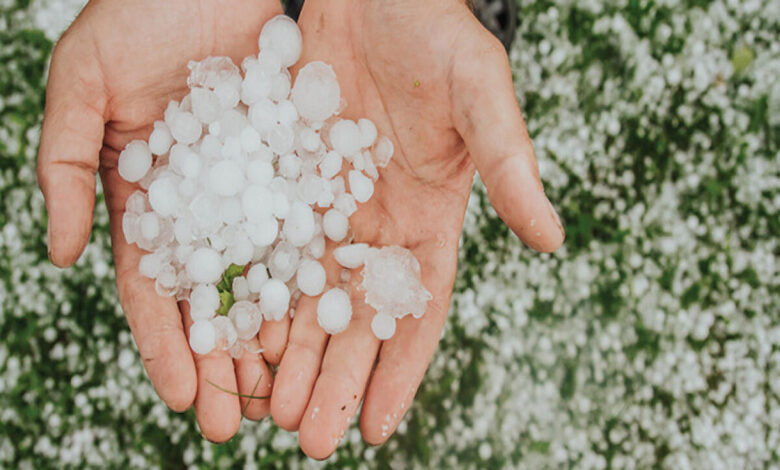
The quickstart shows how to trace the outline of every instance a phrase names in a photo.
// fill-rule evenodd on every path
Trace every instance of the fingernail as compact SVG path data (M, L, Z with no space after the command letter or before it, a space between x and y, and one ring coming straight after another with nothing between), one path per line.
M553 219L556 224L563 235L564 231L560 217L557 212L554 208L549 200L550 199L546 199L547 203Z

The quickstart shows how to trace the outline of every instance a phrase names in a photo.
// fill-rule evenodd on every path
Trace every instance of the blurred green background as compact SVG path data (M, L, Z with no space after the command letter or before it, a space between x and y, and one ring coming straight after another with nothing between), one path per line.
M76 267L60 271L46 262L44 202L35 182L35 160L43 108L47 63L54 42L81 6L79 1L0 1L0 468L254 468L341 467L354 468L780 468L780 280L777 274L780 190L780 1L518 0L519 25L511 52L518 96L535 142L548 194L560 210L568 235L565 247L554 255L539 255L523 247L498 220L477 180L466 217L455 297L442 343L412 409L393 438L381 448L365 447L354 424L337 453L326 462L312 462L299 452L295 435L276 430L271 422L244 422L238 435L226 445L213 445L201 439L192 413L172 414L157 398L143 370L116 297L104 206L98 206L92 240Z

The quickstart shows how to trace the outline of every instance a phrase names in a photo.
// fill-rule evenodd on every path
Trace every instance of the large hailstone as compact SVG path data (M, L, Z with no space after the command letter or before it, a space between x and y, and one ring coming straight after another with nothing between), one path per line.
M324 121L337 112L341 100L340 89L335 73L331 66L319 61L315 61L308 64L299 70L291 94L291 98L297 109L300 116L309 121L316 122Z
M323 294L320 298L317 308L317 317L318 323L328 334L337 334L346 330L352 315L352 308L349 296L345 291L339 288L332 288Z
M410 251L399 246L391 246L378 249L369 249L364 260L363 279L362 286L366 292L365 301L374 308L377 312L399 318L411 313L416 318L421 317L425 312L428 300L433 297L422 283L419 262Z
M270 49L274 51L280 60L282 67L289 67L298 61L302 48L302 36L296 22L286 15L278 15L267 22L262 29L258 42L261 51Z

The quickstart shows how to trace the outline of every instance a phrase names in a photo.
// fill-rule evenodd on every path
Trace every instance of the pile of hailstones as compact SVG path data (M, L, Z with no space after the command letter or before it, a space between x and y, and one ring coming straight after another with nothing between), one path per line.
M131 141L119 156L118 172L125 181L138 183L142 187L128 198L122 224L126 240L149 252L140 259L139 272L154 280L157 294L190 301L191 314L190 345L196 353L205 354L216 348L229 351L233 357L240 357L257 334L263 321L277 321L293 311L300 295L320 296L317 306L318 324L329 334L345 331L352 315L349 290L350 269L364 268L361 286L366 302L377 311L370 325L375 335L384 341L394 335L397 318L410 314L419 319L431 297L421 282L419 262L409 251L397 246L373 248L364 243L352 243L348 218L372 196L379 169L388 165L394 146L387 137L378 138L376 126L369 120L350 121L336 117L342 104L339 84L331 66L314 61L301 68L293 86L288 68L299 59L303 38L294 20L280 15L266 23L259 38L260 54L245 58L240 69L227 57L213 57L190 63L189 94L179 102L170 102L162 120L156 122L148 141ZM326 290L326 273L320 261L325 252L325 237L341 244L332 255L343 268L335 286Z

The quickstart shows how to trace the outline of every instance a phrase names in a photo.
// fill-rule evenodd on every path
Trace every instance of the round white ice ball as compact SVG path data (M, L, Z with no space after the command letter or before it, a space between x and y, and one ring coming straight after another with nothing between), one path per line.
M394 335L396 328L396 319L388 314L378 313L373 318L371 324L371 328L376 337L381 340L386 340L390 338Z
M343 213L336 209L331 209L327 211L323 217L323 230L326 236L332 240L338 242L342 240L346 237L348 231L349 225L348 219Z
M335 73L331 66L319 61L315 61L308 64L299 71L292 89L291 98L297 109L300 116L309 121L325 121L337 111L341 100L340 89Z
M300 290L306 295L311 296L315 296L320 294L324 288L326 281L326 272L322 265L317 261L309 259L302 262L297 271L297 284Z
M296 22L289 17L284 15L279 15L267 21L262 29L258 42L261 50L268 48L276 52L279 57L283 67L290 67L299 59L302 47L302 36Z
M120 176L125 180L129 182L136 182L142 179L150 169L152 162L152 154L147 143L140 140L134 140L127 144L124 150L120 153L118 163L118 171Z
M222 259L218 252L210 248L203 247L196 250L189 258L186 265L186 270L187 274L193 282L200 283L214 283L218 282L222 274Z
M346 329L352 316L352 308L349 296L345 291L339 288L332 288L323 294L318 302L317 311L317 317L318 323L328 334L338 334Z
M198 354L206 354L210 352L215 348L216 342L216 331L213 325L208 321L203 320L194 322L191 327L189 341L192 350Z
M289 307L290 295L289 289L285 283L277 279L270 279L262 285L260 292L260 309L265 319L278 321L282 319L286 313Z
M359 152L361 147L361 132L359 127L354 121L348 120L340 120L333 125L330 129L329 136L333 149L340 154L346 156L352 156Z

